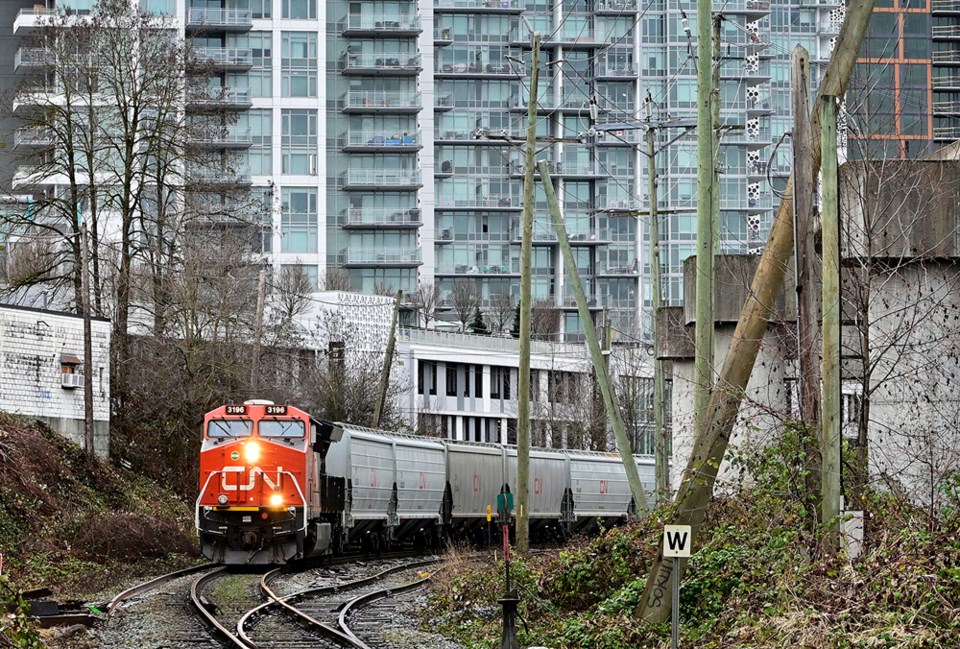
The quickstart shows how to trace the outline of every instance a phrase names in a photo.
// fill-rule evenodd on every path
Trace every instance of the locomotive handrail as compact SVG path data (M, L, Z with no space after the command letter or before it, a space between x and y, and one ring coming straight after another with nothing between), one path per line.
M195 507L195 527L200 528L200 501L204 494L211 479L216 475L224 474L222 470L216 470L210 472L198 496ZM303 492L295 476L289 471L285 470L278 473L281 475L285 475L289 476L294 485L301 500L302 506L305 510L307 507L307 501ZM303 525L297 530L302 530L306 529L306 525L307 515L303 516Z

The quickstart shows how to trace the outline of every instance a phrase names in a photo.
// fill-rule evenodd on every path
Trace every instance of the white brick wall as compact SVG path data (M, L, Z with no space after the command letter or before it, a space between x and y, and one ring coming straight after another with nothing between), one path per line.
M0 305L0 410L43 420L66 436L83 445L83 387L62 388L62 356L67 355L83 359L83 322L81 317L57 312ZM92 370L94 395L95 449L99 455L106 456L109 446L110 395L109 374L110 321L95 318L91 324L93 347L93 365Z

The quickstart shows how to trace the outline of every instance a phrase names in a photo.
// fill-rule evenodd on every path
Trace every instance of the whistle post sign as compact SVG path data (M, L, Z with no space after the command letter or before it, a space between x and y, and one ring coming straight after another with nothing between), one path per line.
M663 557L684 558L689 558L691 555L691 544L692 530L690 525L664 525L663 552Z

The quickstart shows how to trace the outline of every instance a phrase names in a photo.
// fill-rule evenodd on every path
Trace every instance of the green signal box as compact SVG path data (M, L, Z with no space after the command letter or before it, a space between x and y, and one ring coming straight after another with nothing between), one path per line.
M497 508L498 512L511 512L514 507L513 493L506 493L504 494L498 494L497 499Z

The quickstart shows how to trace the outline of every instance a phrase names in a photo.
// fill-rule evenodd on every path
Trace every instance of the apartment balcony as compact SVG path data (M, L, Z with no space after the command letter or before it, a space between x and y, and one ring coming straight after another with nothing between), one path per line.
M252 66L252 53L251 49L241 48L197 47L192 50L193 55L188 67L192 69L204 69L234 71L249 70Z
M601 60L597 62L595 77L598 79L616 80L623 79L637 79L637 67L631 62Z
M446 95L435 95L434 100L434 112L447 112L453 108L453 98L451 94Z
M603 295L586 292L585 298L586 297L588 309L600 309L604 308ZM559 306L563 309L578 309L575 297L571 294L562 296L561 304ZM585 277L583 274L581 278Z
M723 134L719 142L720 146L746 146L750 149L756 149L772 144L772 136L769 128L762 128L754 130L741 128L737 128L729 131Z
M526 74L521 66L512 66L508 63L477 63L473 64L459 63L450 63L438 60L435 65L435 76L440 77L463 78L479 78L518 79Z
M632 146L641 143L644 139L643 134L643 130L632 125L623 125L627 128L608 128L612 125L597 125L606 127L599 131L595 143L598 145L609 145ZM613 126L622 126L618 124Z
M343 190L416 190L423 186L420 170L353 169L349 169L342 174Z
M772 199L772 195L768 193L762 193L754 198L750 198L745 195L721 195L720 200L720 210L735 210L751 212L755 212L771 210L773 206Z
M951 117L960 117L960 101L940 101L938 102L933 102L932 108L934 116Z
M934 91L956 91L960 90L960 73L952 71L948 72L937 71L932 77L932 85Z
M435 144L452 143L462 143L467 142L473 144L482 144L486 141L477 138L478 131L475 129L444 129L436 128L434 134Z
M43 185L54 185L58 184L58 178L45 173L36 166L30 165L26 165L17 167L12 179L11 184L12 189L36 187ZM61 180L67 180L63 177Z
M435 13L495 13L520 14L523 10L523 4L518 0L434 0Z
M435 272L439 275L474 276L481 275L492 275L519 274L519 261L511 263L467 265L469 264L440 264Z
M960 15L960 0L931 0L930 7L932 15Z
M595 12L600 15L610 14L611 15L619 15L625 13L635 13L638 9L637 0L600 0L596 5Z
M932 36L934 41L953 41L960 40L960 24L955 25L932 25Z
M371 250L359 249L350 249L346 250L345 265L349 267L370 266L415 267L422 265L422 254L419 248L397 248L393 249L375 249Z
M341 32L343 36L348 37L406 36L413 37L419 35L422 31L420 19L417 14L389 14L378 12L362 12L360 15L354 14L345 16L341 21Z
M720 74L722 80L739 80L752 81L769 79L771 75L770 70L770 61L758 61L752 64L748 61L744 59L732 59L721 65Z
M416 76L422 69L421 56L417 54L403 53L346 53L340 60L341 69L344 75L369 76Z
M609 172L600 167L592 160L564 160L554 164L552 171L556 176L568 179L582 179L586 180L603 178L608 176Z
M229 8L188 8L185 28L188 33L203 32L242 32L251 31L253 24L252 13L249 9Z
M435 177L444 178L456 175L460 177L501 177L505 175L509 172L509 168L504 164L471 165L461 164L456 164L450 160L444 160L436 163L434 173Z
M588 232L568 232L570 244L574 246L585 246L604 245L609 244L612 240L612 235L609 228L593 228Z
M216 131L198 134L192 138L191 143L194 147L205 149L244 149L252 146L252 139L251 130L247 128L228 127L220 131Z
M635 260L634 262L623 265L620 265L616 262L609 262L598 264L597 269L597 274L603 276L611 276L615 277L634 276L638 276L638 266Z
M19 72L34 68L41 68L53 64L54 60L53 54L47 48L29 47L21 47L16 51L14 59L14 71Z
M350 130L340 135L338 145L346 152L416 152L423 148L419 133L386 134L382 131L366 131Z
M376 113L393 114L416 114L422 110L421 94L414 92L405 93L401 92L373 91L352 90L345 93L341 99L343 113L352 114Z
M439 194L437 200L437 208L445 210L474 210L497 211L517 211L521 209L519 194L515 197L507 195L490 196L460 197L455 198Z
M29 32L40 28L49 23L50 18L58 13L56 9L46 8L41 2L32 8L21 8L18 12L13 24L13 34L17 36L23 36Z
M631 213L639 211L643 209L639 199L624 199L617 198L598 201L598 210L610 213Z
M227 167L217 168L203 167L188 169L186 174L189 185L201 188L240 187L246 187L253 184L249 167Z
M557 110L560 104L551 94L541 94L537 107L537 113L553 112ZM527 112L528 95L513 95L510 99L509 104L510 110Z
M932 61L934 65L941 66L960 66L960 49L950 49L952 50L940 51L934 51L932 54Z
M933 139L936 141L952 142L960 139L960 127L956 126L947 126L945 127L935 127L933 130Z
M758 117L768 115L772 115L774 111L772 99L769 93L770 89L766 86L761 86L761 95L753 99L748 98L746 105L746 112L748 117Z
M770 13L770 4L769 0L731 0L724 5L723 13L726 13L746 16L748 20L754 21Z
M50 129L43 127L26 127L15 130L14 138L14 148L38 147L43 148L52 146L54 142L54 134Z
M444 47L453 43L453 38L452 29L449 27L434 27L433 33L434 41L434 45L438 47Z
M416 229L422 225L420 208L397 209L391 208L352 208L345 209L342 213L344 229Z
M187 92L187 108L196 112L213 112L225 110L230 111L240 111L249 109L252 105L250 90L246 88L231 88L226 87L214 89L205 88Z

